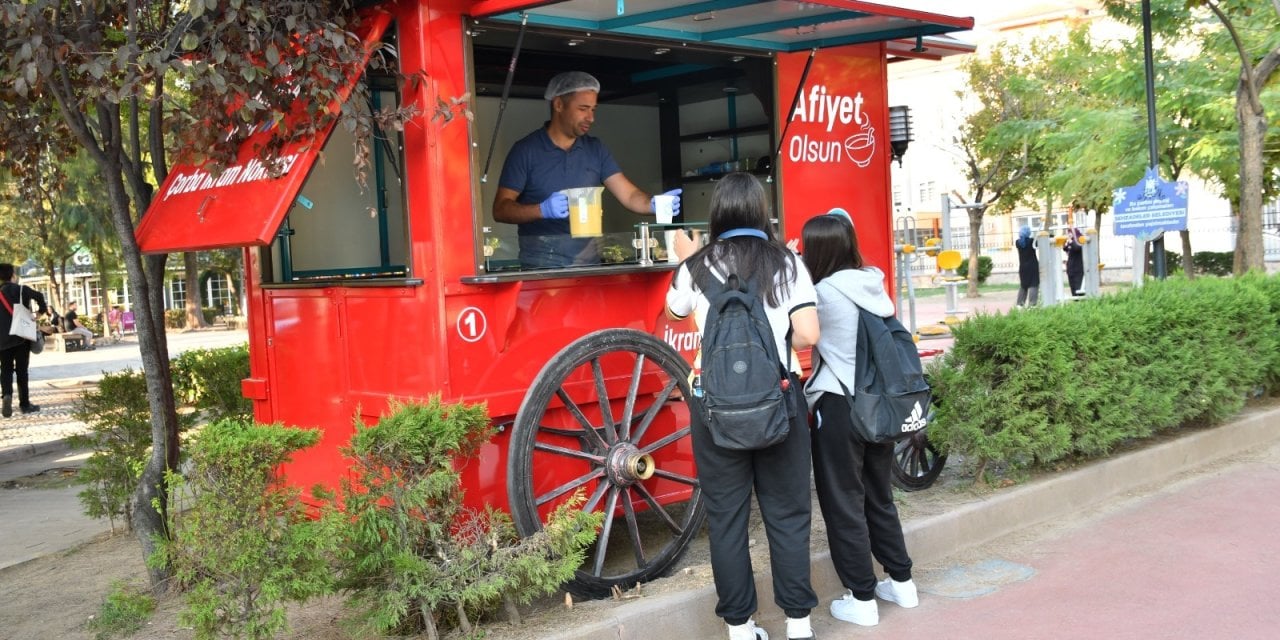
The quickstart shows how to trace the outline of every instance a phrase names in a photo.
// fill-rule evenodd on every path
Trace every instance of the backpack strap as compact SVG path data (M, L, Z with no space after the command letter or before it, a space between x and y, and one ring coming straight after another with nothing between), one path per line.
M13 312L13 308L10 302L8 301L7 296L3 295L3 288L4 287L0 286L0 301L3 301L4 307L12 317ZM20 291L20 301L21 303L21 288Z

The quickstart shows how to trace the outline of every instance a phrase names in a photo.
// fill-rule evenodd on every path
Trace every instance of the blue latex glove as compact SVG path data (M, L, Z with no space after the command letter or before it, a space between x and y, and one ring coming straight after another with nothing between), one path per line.
M564 219L568 217L569 213L569 202L566 195L559 192L555 192L540 204L541 214L544 219Z
M673 211L673 216L677 216L681 214L681 199L682 188L678 188L659 194L666 196L675 196L672 207ZM651 197L650 210L653 213L656 209L655 203Z

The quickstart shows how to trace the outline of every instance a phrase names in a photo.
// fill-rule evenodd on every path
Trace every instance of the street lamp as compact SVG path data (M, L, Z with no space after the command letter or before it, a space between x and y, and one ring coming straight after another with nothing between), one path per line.
M902 165L902 158L910 142L913 141L911 127L911 119L909 106L904 105L889 107L889 137L892 155L892 159L897 161L900 168Z

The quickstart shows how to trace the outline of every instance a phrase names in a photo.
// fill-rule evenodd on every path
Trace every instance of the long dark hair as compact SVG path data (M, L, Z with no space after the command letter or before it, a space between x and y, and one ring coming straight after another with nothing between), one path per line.
M772 307L777 307L789 291L789 283L794 279L796 271L793 254L777 240L772 228L768 199L761 183L752 174L737 172L726 175L718 184L712 194L709 225L712 241L685 261L695 284L707 282L706 278L712 278L711 265L715 265L727 275L731 273L751 283L757 291L764 292L766 302ZM725 239L719 237L725 232L738 228L755 229L765 233L768 240L747 236L741 236ZM780 272L783 276L775 288L775 278Z
M821 215L808 220L802 230L803 258L813 280L816 283L838 271L848 269L860 269L865 265L859 250L855 231L851 223L841 215Z

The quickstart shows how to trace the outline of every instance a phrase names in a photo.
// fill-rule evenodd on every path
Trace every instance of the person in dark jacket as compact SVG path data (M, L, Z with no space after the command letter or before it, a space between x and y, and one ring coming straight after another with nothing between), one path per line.
M0 381L3 391L3 418L12 416L13 384L16 373L20 409L23 414L39 411L39 406L30 402L28 372L31 343L19 336L10 335L10 329L13 318L9 308L20 302L31 309L33 300L38 309L33 311L37 316L46 314L48 309L44 296L39 292L16 282L16 270L13 264L0 263L0 292L10 305L0 305L0 370Z
M1078 228L1072 228L1068 230L1066 241L1063 247L1066 256L1066 272L1070 289L1070 295L1075 296L1083 295L1082 283L1084 275L1082 235Z
M1020 307L1029 306L1034 306L1038 304L1038 291L1040 275L1038 258L1034 240L1031 229L1024 225L1019 232L1019 236L1015 243L1019 264L1019 287L1015 304Z

